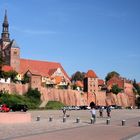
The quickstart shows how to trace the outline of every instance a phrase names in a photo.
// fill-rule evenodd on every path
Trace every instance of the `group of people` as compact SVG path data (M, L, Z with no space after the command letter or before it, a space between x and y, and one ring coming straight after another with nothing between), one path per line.
M94 124L96 121L96 105L92 102L90 105L91 109L92 110L90 110L93 121ZM111 117L111 110L110 106L107 106L106 109L107 117ZM102 117L103 117L104 107L100 106L99 111L99 116ZM62 109L63 113L63 117L69 117L68 113L67 115L66 113L66 109L64 108Z
M96 112L95 105L91 105L90 108L91 106L91 110L90 110L94 124L96 120ZM106 109L107 117L111 117L111 110L110 106L107 106ZM102 105L99 109L99 116L102 117L103 117L104 106L103 108Z
M111 117L111 113L110 115L111 112L111 110L110 106L107 106L106 109L107 117ZM99 113L100 117L104 117L103 116L104 107L101 106L99 109Z

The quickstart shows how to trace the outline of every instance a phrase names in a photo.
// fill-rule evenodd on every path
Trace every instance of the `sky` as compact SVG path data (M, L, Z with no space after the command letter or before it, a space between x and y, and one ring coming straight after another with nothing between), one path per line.
M108 72L114 71L118 72L121 76L132 80L136 79L137 82L140 82L140 0L25 0L21 1L17 0L0 0L0 24L2 24L4 16L5 8L7 10L9 25L10 39L15 39L20 48L22 58L55 62L60 62L63 67L68 74L70 76L77 71L86 72L91 68L96 73L98 77L104 79ZM2 31L2 26L0 26L0 31Z

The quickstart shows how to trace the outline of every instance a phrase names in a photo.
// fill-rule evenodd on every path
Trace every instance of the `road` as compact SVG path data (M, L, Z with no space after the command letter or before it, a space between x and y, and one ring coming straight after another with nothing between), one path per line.
M138 134L140 134L140 127L138 126L138 122L140 118L140 110L127 110L124 109L120 110L113 110L111 114L110 123L109 125L106 124L107 116L106 118L106 113L104 111L104 116L103 118L99 118L97 112L97 120L96 124L90 124L90 116L91 118L89 111L86 110L82 111L71 111L67 112L71 116L66 120L65 124L62 120L63 119L61 111L31 111L32 117L32 122L27 124L20 124L4 125L0 125L0 140L32 140L30 139L39 140L72 140L70 139L79 140L94 140L92 139L99 140L125 140L129 139L134 140L139 140L140 138ZM53 121L51 122L50 123L48 119L51 115L53 117ZM36 117L40 114L40 121L36 121ZM79 117L81 122L77 123L76 122L76 118ZM125 120L125 126L122 126L122 120Z

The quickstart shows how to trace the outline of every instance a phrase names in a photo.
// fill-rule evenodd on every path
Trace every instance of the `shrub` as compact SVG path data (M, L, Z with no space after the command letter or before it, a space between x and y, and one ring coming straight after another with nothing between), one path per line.
M24 96L15 94L11 94L1 91L0 92L0 104L7 104L8 106L12 106L14 104L25 104L27 105L29 109L37 109L39 107L40 101L38 98L41 96L37 96L33 97L35 96L32 97L30 94L27 94L31 96Z
M113 85L111 89L111 93L112 92L117 95L118 93L122 91L122 89L117 86L119 85Z
M17 103L25 104L25 99L24 98L26 97L19 95L13 94L3 93L0 98L0 104L8 104L6 105L10 106L16 103L19 104Z
M21 84L25 84L30 82L30 77L26 74L25 73L24 77L21 82L23 83Z
M64 104L58 101L48 101L48 102L45 108L47 109L51 109L56 110L60 109L65 106Z
M31 87L25 95L27 97L31 100L35 102L39 102L38 103L41 101L40 97L41 99L41 95L37 88L35 89L31 89Z

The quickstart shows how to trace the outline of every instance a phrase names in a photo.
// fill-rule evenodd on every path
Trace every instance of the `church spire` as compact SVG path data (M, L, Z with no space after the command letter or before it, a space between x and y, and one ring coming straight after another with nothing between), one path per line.
M3 25L8 26L9 26L8 21L7 14L7 10L5 10L5 13Z
M2 32L1 37L3 41L10 41L9 36L9 26L7 14L7 10L5 10L4 20L2 25L3 27L3 28Z

